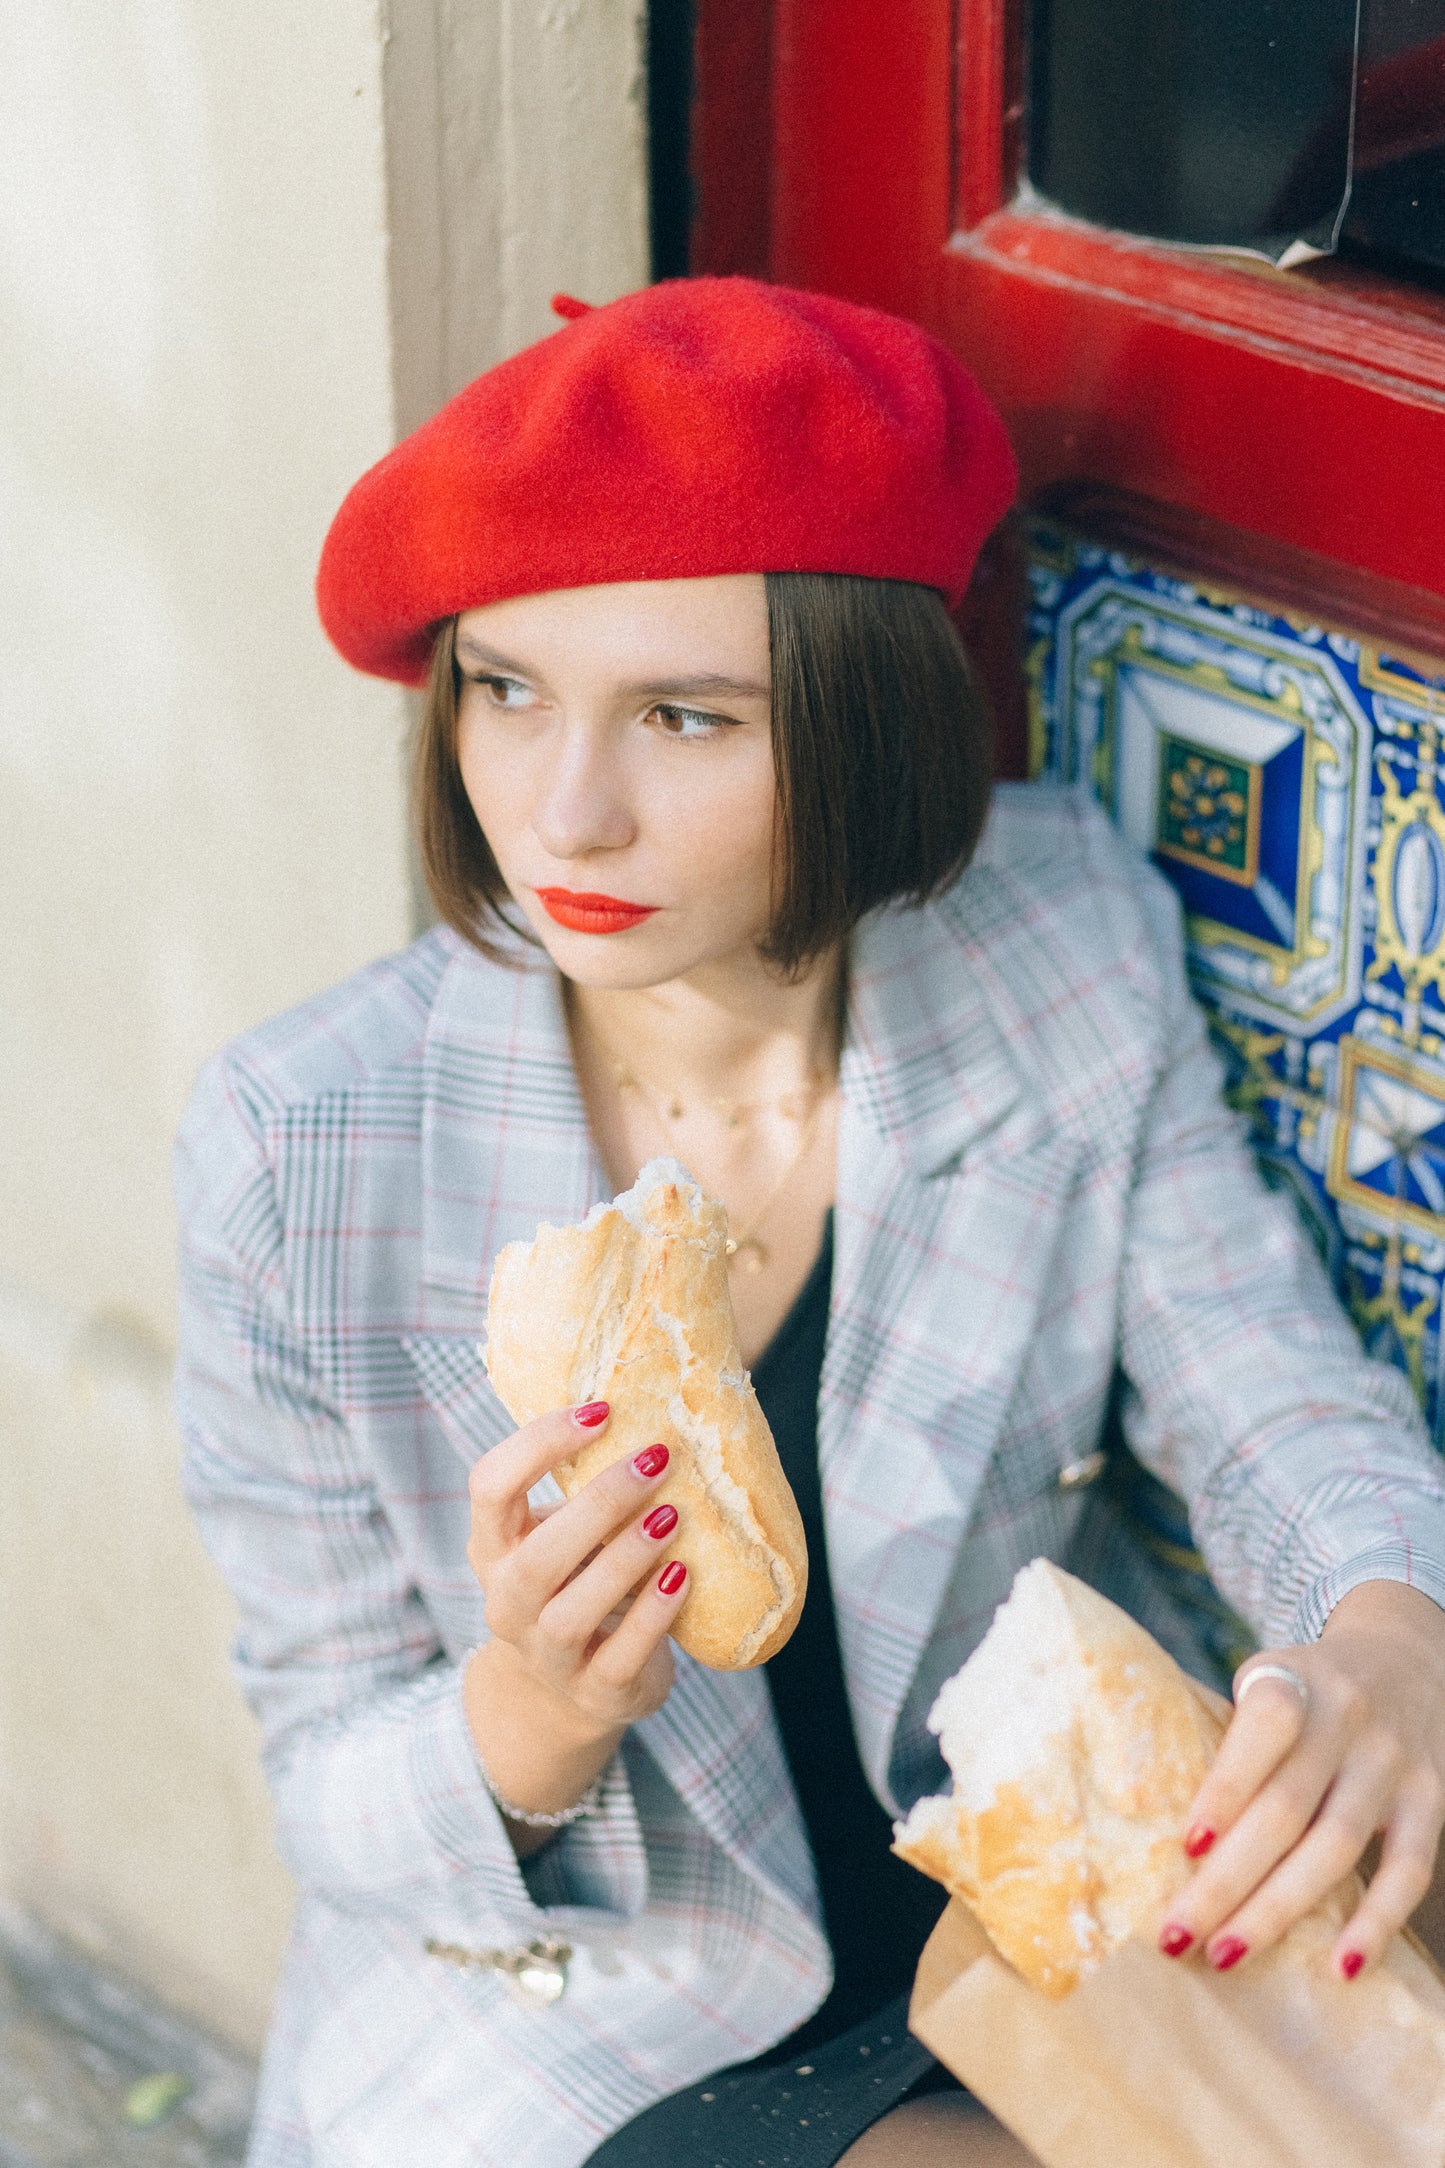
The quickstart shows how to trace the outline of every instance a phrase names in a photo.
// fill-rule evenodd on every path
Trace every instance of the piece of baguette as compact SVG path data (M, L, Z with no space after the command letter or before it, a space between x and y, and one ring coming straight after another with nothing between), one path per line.
M982 1643L940 1693L928 1720L954 1777L952 1795L922 1798L895 1831L894 1850L968 1902L1000 1953L1046 1995L1062 1997L1111 1950L1140 1933L1152 1938L1190 1869L1181 1843L1188 1809L1216 1751L1224 1727L1171 1657L1128 1615L1082 1582L1040 1558L1021 1570Z
M632 1188L570 1228L542 1224L533 1242L508 1244L496 1258L489 1295L486 1363L495 1390L520 1426L544 1412L593 1400L608 1400L613 1412L604 1432L553 1471L569 1499L606 1465L657 1441L668 1445L672 1464L647 1503L673 1502L680 1516L675 1538L658 1552L659 1565L676 1552L687 1564L691 1584L672 1633L683 1650L715 1669L742 1669L763 1662L786 1643L801 1612L807 1585L807 1553L802 1523L770 1432L740 1357L727 1277L725 1212L704 1195L677 1160L659 1159L645 1165Z

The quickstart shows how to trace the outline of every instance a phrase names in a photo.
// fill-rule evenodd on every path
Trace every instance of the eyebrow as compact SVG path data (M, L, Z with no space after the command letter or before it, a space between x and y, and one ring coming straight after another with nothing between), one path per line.
M652 700L714 698L770 698L771 686L752 680L734 678L722 673L700 672L654 681L635 682L625 689L632 697ZM532 677L534 673L497 651L491 650L467 635L459 635L455 644L458 661L524 679Z

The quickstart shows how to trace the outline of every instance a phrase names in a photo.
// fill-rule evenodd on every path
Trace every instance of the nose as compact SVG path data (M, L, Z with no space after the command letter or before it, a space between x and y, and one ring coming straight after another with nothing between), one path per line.
M581 726L564 729L534 809L533 829L547 855L558 860L574 860L595 852L621 849L635 839L636 827L616 758L602 733Z

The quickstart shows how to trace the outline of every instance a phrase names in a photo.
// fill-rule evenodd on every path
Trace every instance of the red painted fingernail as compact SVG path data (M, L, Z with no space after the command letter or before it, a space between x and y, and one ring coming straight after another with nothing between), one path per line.
M659 1443L642 1450L633 1457L632 1465L638 1476L645 1479L655 1478L667 1467L670 1457L668 1447Z
M575 1422L584 1427L595 1427L601 1424L610 1412L609 1405L606 1401L596 1401L576 1407L573 1412Z
M1206 1825L1197 1825L1189 1830L1184 1841L1184 1848L1188 1856L1193 1859L1201 1858L1210 1850L1216 1840L1216 1832Z
M687 1568L679 1561L674 1560L664 1567L658 1578L657 1584L658 1592L665 1596L672 1596L680 1590L687 1576Z
M1346 1980L1353 1980L1362 1969L1366 1961L1364 1954L1357 1950L1351 1950L1340 1959L1340 1970Z
M1194 1937L1191 1931L1180 1925L1166 1925L1161 1932L1159 1938L1159 1948L1167 1957L1176 1958L1184 1954L1193 1945Z
M672 1533L677 1524L678 1516L676 1508L670 1504L663 1504L654 1509L642 1522L643 1533L654 1540L660 1541Z
M1248 1953L1248 1943L1236 1936L1225 1936L1212 1946L1208 1953L1210 1964L1219 1972L1227 1971L1240 1962Z

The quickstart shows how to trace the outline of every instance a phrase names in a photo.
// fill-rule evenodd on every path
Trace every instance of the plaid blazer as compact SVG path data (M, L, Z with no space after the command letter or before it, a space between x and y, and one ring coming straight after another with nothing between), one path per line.
M441 929L232 1046L201 1077L177 1148L184 1274L179 1396L189 1500L239 1606L238 1673L263 1726L279 1846L301 1893L264 2068L253 2168L568 2168L652 2099L773 2043L816 2008L830 1979L808 1848L760 1673L713 1674L680 1655L671 1699L625 1739L598 1813L519 1867L476 1767L458 1693L458 1661L486 1629L466 1558L468 1464L511 1431L478 1349L491 1263L500 1244L581 1215L607 1191L573 1073L555 972L535 950L494 965ZM924 1720L938 1686L974 1646L1019 1566L1038 1554L1080 1563L1168 1636L1171 1623L1137 1556L1103 1526L1089 1474L1117 1369L1125 1376L1124 1429L1138 1458L1184 1498L1216 1584L1266 1640L1312 1638L1343 1591L1369 1577L1409 1579L1445 1604L1445 1486L1401 1376L1364 1358L1289 1207L1261 1187L1185 987L1174 897L1082 798L1036 786L1001 790L977 861L936 904L877 912L853 938L837 1164L835 1277L817 1426L830 1561L857 1742L878 1797L900 1812L943 1774ZM575 1946L566 1994L547 2010L520 2008L495 1973L464 1973L425 1953L425 1939L509 1947L550 1931Z

